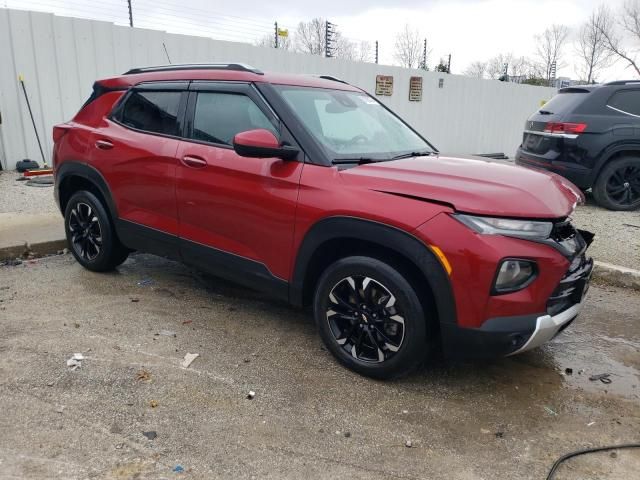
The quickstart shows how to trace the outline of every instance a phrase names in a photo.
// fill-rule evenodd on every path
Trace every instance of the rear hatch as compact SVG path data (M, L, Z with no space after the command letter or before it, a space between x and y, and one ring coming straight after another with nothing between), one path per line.
M555 151L559 153L563 141L566 135L572 135L579 132L580 124L564 124L563 119L573 112L587 97L591 92L591 88L577 87L568 87L560 90L558 94L545 104L526 121L521 151L540 156L546 156Z

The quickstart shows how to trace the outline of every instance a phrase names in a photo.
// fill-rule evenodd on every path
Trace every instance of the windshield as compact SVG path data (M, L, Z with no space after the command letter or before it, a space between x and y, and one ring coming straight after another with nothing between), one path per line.
M432 152L433 148L423 139L377 101L364 93L326 89L280 85L276 87L289 106L293 109L299 120L324 148L328 156L333 160L367 157L376 160L387 160L397 155L412 152Z

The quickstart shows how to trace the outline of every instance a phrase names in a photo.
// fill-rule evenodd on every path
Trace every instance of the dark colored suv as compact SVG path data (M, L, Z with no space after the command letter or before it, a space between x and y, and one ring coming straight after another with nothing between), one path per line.
M540 346L568 325L580 312L594 262L584 254L593 235L573 228L569 218L583 195L562 177L481 158L441 156L432 145L377 100L356 87L330 77L267 74L240 64L173 66L136 69L95 83L93 95L70 122L54 127L54 166L56 198L65 217L65 227L71 251L81 265L96 272L117 268L133 249L162 255L271 294L298 306L311 306L323 341L341 363L363 374L383 378L405 373L420 364L438 344L446 354L457 356L509 355Z
M640 208L640 81L617 81L600 85L579 86L560 89L558 94L527 120L522 144L518 150L516 157L516 164L551 171L563 176L584 190L591 188L598 205L613 210L632 210Z

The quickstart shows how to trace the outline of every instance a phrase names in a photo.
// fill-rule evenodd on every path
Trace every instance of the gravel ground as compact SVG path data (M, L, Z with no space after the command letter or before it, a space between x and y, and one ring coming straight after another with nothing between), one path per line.
M22 175L15 171L0 171L0 213L48 213L59 212L53 197L53 188L50 186L45 187L31 186L27 186L25 182L15 180Z
M590 249L591 255L597 260L640 270L640 211L632 212L613 212L597 207L593 202L592 198L588 197L587 205L578 208L574 215L576 226L596 233L596 239ZM22 182L15 181L20 176L16 171L0 172L0 213L18 212L25 213L43 213L50 212L59 213L53 197L53 191L51 187L31 187Z
M483 362L455 363L439 361L405 379L383 382L361 377L339 366L322 346L309 313L270 301L264 296L211 277L202 276L181 265L149 255L134 255L115 272L100 275L83 269L70 255L59 255L0 270L0 478L31 479L214 479L437 479L474 480L505 479L542 479L558 456L582 448L640 441L640 331L637 326L640 297L627 290L592 286L582 315L550 344L522 355ZM629 480L639 478L640 450L619 450L614 457L607 452L575 458L563 465L554 480ZM76 352L86 357L74 372L65 363ZM186 353L201 354L187 369L179 366ZM588 380L590 376L609 372L611 384Z
M590 248L589 252L596 260L640 270L640 210L633 212L615 212L606 210L595 205L593 198L588 196L586 205L579 207L573 216L574 222L578 228L589 230L596 234L594 241Z

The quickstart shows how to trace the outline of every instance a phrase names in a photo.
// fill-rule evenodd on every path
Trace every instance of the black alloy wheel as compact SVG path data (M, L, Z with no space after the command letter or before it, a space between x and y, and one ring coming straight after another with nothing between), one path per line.
M318 280L313 301L314 315L321 337L327 348L343 365L363 375L381 379L386 379L401 376L411 372L427 358L433 343L427 333L434 319L430 308L425 309L417 294L410 276L400 268L375 258L363 256L344 257L328 266Z
M111 270L125 261L130 251L121 244L117 236L111 219L101 201L94 193L87 191L78 191L72 195L65 207L65 230L68 244L73 255L82 266L90 270L99 272Z
M396 297L381 283L366 276L354 275L339 280L329 292L329 303L327 307L326 316L331 332L342 349L356 359L366 362L383 362L396 354L402 345L405 333L404 318L403 314L396 304Z
M610 210L627 211L634 210L640 207L640 157L623 157L615 160L604 167L597 180L593 188L593 194L598 204Z
M87 203L79 202L71 209L68 222L68 227L71 233L71 245L75 252L82 258L87 261L93 261L101 253L103 238L100 223L95 211Z

